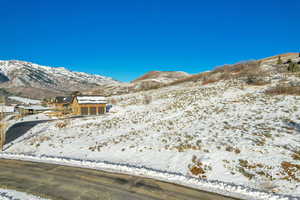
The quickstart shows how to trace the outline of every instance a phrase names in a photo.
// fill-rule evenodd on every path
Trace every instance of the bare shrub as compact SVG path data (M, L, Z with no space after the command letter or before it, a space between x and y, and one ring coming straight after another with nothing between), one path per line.
M145 95L143 101L144 105L145 103L146 105L151 103L152 101L152 97L148 95Z
M170 83L167 85L174 85L186 82L192 82L203 81L204 85L222 80L227 80L231 78L247 77L250 73L251 74L261 75L260 65L260 61L244 61L246 62L241 62L236 64L230 65L225 65L220 67L216 67L213 71L200 73L183 78ZM218 78L214 75L219 74Z
M212 83L214 83L219 81L219 79L207 79L208 80L204 80L202 83L202 85L206 85Z
M68 121L64 120L66 121L57 122L55 126L56 127L62 129L60 128L64 128L69 124Z
M288 180L294 180L298 182L300 182L299 173L300 169L300 165L298 164L294 164L289 162L285 162L285 161L281 163L281 166L283 170L281 173L281 174L285 176L281 179Z
M246 78L246 83L250 85L254 85L259 86L265 85L270 83L270 81L265 80L263 76L260 75L262 74L249 74Z
M115 105L117 104L117 100L115 98L111 98L113 99L110 99L110 103L114 105Z
M277 86L272 88L265 91L266 94L273 95L300 95L300 86L287 86L279 85Z
M212 72L215 73L219 72L224 73L247 73L256 71L259 67L259 62L255 61L245 61L232 65L226 65L219 67L218 67Z
M40 146L40 144L46 141L49 141L51 138L47 136L39 136L41 137L37 137L30 140L30 145L34 145L35 143L36 146Z
M239 154L241 152L240 149L237 148L233 151L237 154Z
M180 79L179 79L168 84L169 85L174 85L186 82L195 82L201 80L206 77L210 75L208 74L211 74L211 72L205 72L201 73L193 75Z
M195 156L193 156L192 161L193 164L189 166L189 170L191 174L200 178L205 179L207 178L206 173L207 171L212 170L211 166L207 165L203 163Z
M296 160L300 161L300 152L296 152L292 154L292 158L295 160Z

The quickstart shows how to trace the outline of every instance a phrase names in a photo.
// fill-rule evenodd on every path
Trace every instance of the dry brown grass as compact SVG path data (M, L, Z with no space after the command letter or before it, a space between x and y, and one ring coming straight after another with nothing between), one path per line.
M231 146L227 145L229 146L226 146L225 150L229 152L233 152L237 154L239 154L241 152L239 148L235 148Z
M205 77L210 75L211 72L205 72L201 73L193 75L177 80L172 82L168 84L168 86L172 85L176 85L182 83L189 82L193 82L201 80Z
M55 126L55 127L59 128L62 129L60 128L64 128L70 123L68 121L64 120L65 121L57 122Z
M202 85L205 85L217 82L221 79L209 79L204 81L203 80Z
M204 164L200 161L198 160L196 156L193 156L192 161L193 164L189 167L189 170L191 174L200 178L205 179L207 178L206 173L207 171L213 169L209 166Z
M205 174L205 171L200 167L202 166L193 166L190 170L190 171L193 175L197 176Z
M293 159L296 160L300 161L300 152L295 152L297 153L293 153L292 156Z
M172 148L176 149L178 152L184 152L188 150L199 150L202 148L199 146L188 144L181 144Z
M34 145L38 147L39 145L40 147L40 144L46 141L49 141L51 138L47 136L39 136L41 137L37 137L30 140L30 145Z
M186 82L190 82L203 81L202 84L204 85L220 81L221 80L226 80L234 78L238 78L251 76L255 76L255 77L264 75L260 69L260 62L258 61L246 61L248 62L243 62L232 65L226 65L219 67L215 68L213 71L196 74L182 79L177 80L167 85L174 85ZM262 82L256 84L261 85L262 85Z
M271 180L274 178L266 171L262 171L265 169L269 170L270 168L270 166L264 165L260 163L250 163L249 161L241 159L239 159L239 164L237 168L240 173L244 176L250 180L257 175L262 176L264 176L269 179Z
M300 166L299 164L295 164L288 162L282 162L281 164L282 170L283 168L282 174L285 175L282 179L287 180L294 180L298 182L300 182L299 174L300 172Z
M265 91L266 94L273 95L300 95L300 86L283 86L279 85L277 86L272 88Z
M282 58L289 56L294 56L292 55L296 56L294 55L299 55L299 53L284 53L286 54L281 54L274 56L269 57L259 60L263 62L268 61L274 59L275 59L279 56Z

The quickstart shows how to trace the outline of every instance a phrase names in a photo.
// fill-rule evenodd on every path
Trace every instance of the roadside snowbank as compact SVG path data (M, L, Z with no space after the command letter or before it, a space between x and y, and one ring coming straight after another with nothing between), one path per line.
M14 191L16 190L2 189L0 187L0 200L47 200L45 199L37 196L33 196L33 195L22 192Z

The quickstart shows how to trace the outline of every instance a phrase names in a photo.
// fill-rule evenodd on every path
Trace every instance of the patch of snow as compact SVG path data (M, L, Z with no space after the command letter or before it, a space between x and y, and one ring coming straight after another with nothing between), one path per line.
M33 105L31 106L19 106L19 108L28 109L30 109L40 111L52 109L53 108L47 107L46 107L39 105Z
M11 113L15 112L15 107L13 106L6 106L0 105L0 112L7 113Z
M105 97L99 96L79 96L75 97L77 98L79 104L103 104L107 103L107 101Z
M31 105L36 104L41 104L41 101L40 100L36 100L22 97L13 96L9 96L8 98L22 103L27 104L33 104Z

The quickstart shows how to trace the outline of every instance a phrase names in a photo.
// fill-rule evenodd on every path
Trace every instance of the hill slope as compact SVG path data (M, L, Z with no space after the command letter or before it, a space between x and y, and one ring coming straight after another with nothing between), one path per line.
M299 73L287 73L285 64L277 65L275 57L262 62L246 63L220 68L208 75L208 79L202 78L196 81L188 81L177 84L156 89L112 97L116 103L110 113L105 115L87 119L73 119L42 124L36 126L12 144L8 144L7 152L40 155L60 156L86 160L97 160L142 168L174 173L209 181L217 180L238 185L243 185L272 193L300 196L299 178L300 174L300 127L300 82ZM278 90L277 96L273 91L284 86L286 90ZM293 56L293 62L299 62L300 58ZM148 103L144 100L147 96L153 98ZM293 88L298 88L295 94L291 92ZM257 76L253 78L254 71Z
M185 72L177 71L152 71L138 78L131 82L133 82L134 83L142 81L151 80L155 80L159 82L166 83L174 81L189 76L189 74Z

